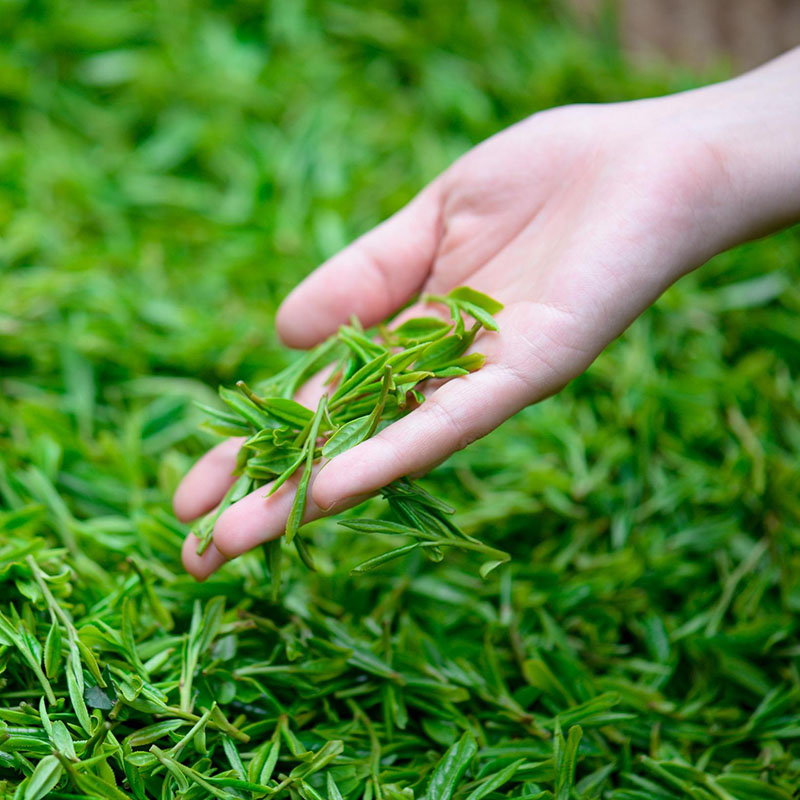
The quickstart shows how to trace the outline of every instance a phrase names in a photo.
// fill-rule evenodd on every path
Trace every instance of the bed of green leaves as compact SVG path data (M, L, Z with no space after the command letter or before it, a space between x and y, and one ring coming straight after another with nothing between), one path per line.
M353 577L351 567L385 550L385 543L325 520L306 527L319 571L310 574L290 549L283 552L284 596L273 603L260 556L243 556L200 585L182 573L178 552L187 529L172 517L168 497L191 462L215 440L200 431L195 402L215 404L215 386L242 378L253 385L287 365L271 328L277 301L311 266L392 211L469 145L530 112L560 102L614 100L676 89L700 78L630 69L604 29L582 36L553 2L385 3L379 9L353 2L5 2L0 30L0 798L296 798L644 800L792 798L800 785L800 235L791 231L730 253L676 286L561 395L525 412L437 469L423 485L455 507L458 527L513 557L483 580L474 553L455 552L436 565L416 554ZM353 513L363 518L384 513L378 501Z

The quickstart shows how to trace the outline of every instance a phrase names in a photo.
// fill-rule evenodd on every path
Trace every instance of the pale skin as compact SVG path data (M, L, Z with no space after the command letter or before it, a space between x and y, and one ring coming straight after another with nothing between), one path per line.
M800 220L800 47L742 77L691 92L634 102L593 106L568 106L539 113L487 140L463 156L399 212L319 267L286 298L277 315L277 331L286 345L306 349L327 337L354 314L366 327L385 319L421 292L441 293L465 284L499 299L506 307L497 316L500 332L481 334L472 348L488 357L482 370L435 387L421 406L370 439L315 470L306 521L352 506L399 476L421 474L497 426L520 409L556 393L578 374L672 283L719 252ZM231 558L283 533L295 489L291 480L267 500L263 486L225 511L216 524L213 543L202 557L196 554L197 539L190 534L183 547L183 565L201 581ZM182 521L194 519L217 505L234 479L231 475L241 440L229 439L211 450L196 463L176 490L173 509ZM320 391L318 383L303 388L297 399L313 406Z

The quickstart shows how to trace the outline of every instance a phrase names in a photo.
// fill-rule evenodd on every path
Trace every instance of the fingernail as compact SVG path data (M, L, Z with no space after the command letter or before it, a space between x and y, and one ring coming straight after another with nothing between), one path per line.
M338 499L322 510L327 513L335 513L357 505L369 499L372 495L368 493L349 495Z
M339 499L335 501L323 508L323 511L327 513L335 513L341 510L345 507L347 503L350 498L346 497Z

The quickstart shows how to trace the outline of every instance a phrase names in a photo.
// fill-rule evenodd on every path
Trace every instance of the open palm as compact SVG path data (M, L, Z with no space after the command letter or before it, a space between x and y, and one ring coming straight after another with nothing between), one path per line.
M577 374L675 279L736 239L716 212L722 169L713 148L684 124L678 97L615 105L564 107L533 116L479 145L459 160L397 214L329 260L293 291L278 311L277 328L286 344L306 349L324 339L355 314L366 327L394 313L419 292L441 293L466 284L506 304L497 317L500 332L480 334L473 347L488 358L482 370L441 385L418 409L316 471L306 519L347 507L400 476L421 473L494 428L521 408L555 393ZM222 513L215 529L214 544L202 557L195 555L196 540L190 536L184 549L184 564L201 579L226 560L282 533L292 500L291 481L266 501L261 488ZM230 485L238 442L232 439L209 452L191 471L175 495L176 514L190 520L214 507Z

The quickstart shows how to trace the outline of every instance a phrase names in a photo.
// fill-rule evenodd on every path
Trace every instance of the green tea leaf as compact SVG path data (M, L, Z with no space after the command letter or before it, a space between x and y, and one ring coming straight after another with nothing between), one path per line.
M419 548L420 543L413 543L388 551L364 561L351 569L351 574L360 574L372 570L390 561L407 554Z
M270 484L269 496L273 494L292 476L308 457L308 453L306 449L301 449L296 457L290 462L288 467ZM297 451L292 447L292 453Z
M103 710L110 710L114 707L117 697L107 690L104 690L97 686L86 686L84 693L84 699L88 707L93 708L97 708Z
M387 520L362 518L364 519L346 519L337 521L339 525L361 533L379 533L397 535L418 536L420 533L419 529Z
M582 729L578 726L570 727L566 743L563 742L560 726L556 727L556 736L561 742L561 746L556 753L556 763L555 800L569 800L574 784L578 747L582 737Z
M264 398L261 402L262 406L274 417L297 427L301 428L308 424L313 418L314 412L292 400L283 398Z
M333 778L330 770L327 774L327 790L328 800L343 800L343 797Z
M450 335L437 340L428 345L414 362L415 370L435 372L436 374L437 369L444 369L450 367L452 362L463 354L471 344L474 337L474 332L463 335Z
M276 538L268 541L264 543L263 548L265 560L267 579L271 588L271 596L272 602L277 602L280 596L282 567L282 552L280 539Z
M148 752L140 751L126 754L124 758L126 762L140 769L151 767L159 763L155 755Z
M425 797L429 800L450 800L458 788L478 749L474 736L466 731L459 740L450 747L436 766L430 779Z
M499 329L497 324L491 315L480 306L466 301L458 301L459 308L471 316L488 330L495 331Z
M106 800L133 800L130 795L124 792L109 782L99 777L87 772L80 772L76 771L70 774L74 782L80 790L93 797L100 797Z
M77 760L77 757L73 740L66 726L62 720L55 720L52 724L52 742L57 751L64 756L72 760Z
M139 747L149 745L168 735L170 733L188 724L184 719L169 719L143 727L136 731L128 735L125 739L125 743L131 747Z
M365 384L375 381L380 377L384 366L390 358L390 354L388 350L376 355L340 384L331 396L329 405L332 409L337 407L341 400L356 391Z
M232 410L237 417L243 420L250 426L257 429L280 427L280 423L264 412L249 399L238 392L233 391L224 387L219 387L219 394L224 403Z
M195 403L196 407L210 417L213 425L224 430L226 435L247 435L250 429L240 415L226 411L201 403Z
M754 777L746 775L724 774L713 779L714 785L728 792L738 800L791 800L792 794L776 786L772 786Z
M55 704L56 700L51 686L41 667L41 653L35 638L28 633L21 622L16 626L0 611L0 635L7 646L15 646L42 686L50 703Z
M81 726L87 734L91 735L91 724L89 714L84 700L82 686L83 682L82 665L78 662L73 661L71 655L67 660L66 670L67 687L72 708ZM77 676L80 671L80 677Z
M294 780L302 778L306 778L322 769L337 758L343 751L344 747L342 740L333 740L325 743L318 751L314 753L311 759L299 765L290 773L289 777Z
M326 409L326 398L323 394L311 424L306 447L306 460L305 467L296 491L295 498L287 522L285 532L287 543L292 542L302 522L305 511L308 488L314 460L315 444L322 418Z
M263 746L259 754L251 763L248 769L248 773L250 780L260 784L268 784L271 779L277 763L280 753L280 737L276 736L271 742Z
M45 673L49 679L53 680L58 678L62 654L61 635L59 626L55 619L53 619L45 644L44 653L44 663Z
M454 289L448 293L447 297L458 302L465 302L469 304L480 308L491 315L495 314L502 310L504 306L500 303L487 295L465 286L461 286Z
M438 338L451 329L451 324L435 317L417 317L408 320L393 330L392 333L396 340L405 344L427 341Z
M300 535L296 534L293 540L298 554L307 568L312 571L317 571L316 565L306 542Z
M501 770L490 776L468 795L466 800L481 800L487 795L495 791L507 783L515 774L521 765L525 762L524 757L513 762Z
M63 767L55 756L49 755L39 761L29 779L22 796L22 800L40 800L48 795L57 785L63 772Z
M364 415L342 425L326 442L322 450L323 457L330 459L351 448L365 439L369 431L371 423L371 415Z

